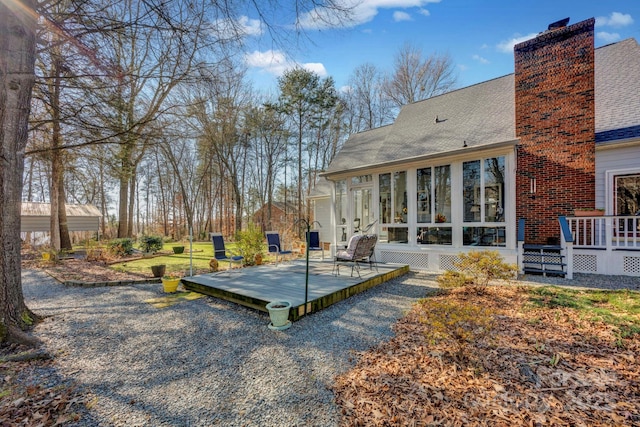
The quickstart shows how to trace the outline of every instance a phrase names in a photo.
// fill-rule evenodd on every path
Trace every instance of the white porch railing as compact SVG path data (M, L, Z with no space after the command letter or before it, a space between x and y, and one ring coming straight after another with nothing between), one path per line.
M599 249L611 250L616 249L640 249L640 216L601 216L597 217L566 217L573 237L573 242L574 248Z
M561 235L561 245L567 257L567 278L572 278L574 272L593 274L640 276L640 216L599 216L597 217L560 217Z

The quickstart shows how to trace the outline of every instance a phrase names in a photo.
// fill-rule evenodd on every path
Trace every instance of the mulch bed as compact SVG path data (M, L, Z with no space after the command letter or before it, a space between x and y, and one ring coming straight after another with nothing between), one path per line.
M420 426L435 425L458 426L640 426L640 337L619 338L611 327L583 319L578 312L567 308L538 308L529 303L525 290L515 287L493 287L480 294L459 290L426 298L395 326L396 336L390 341L361 354L355 368L337 378L335 388L337 404L342 407L344 426ZM430 314L444 307L464 307L436 322Z

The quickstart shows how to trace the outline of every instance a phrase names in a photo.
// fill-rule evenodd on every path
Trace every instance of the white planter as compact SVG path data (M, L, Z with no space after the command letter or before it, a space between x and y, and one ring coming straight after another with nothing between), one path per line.
M266 305L267 310L268 310L271 322L269 326L270 329L283 330L288 328L291 326L291 322L288 320L291 303L287 301L273 301Z

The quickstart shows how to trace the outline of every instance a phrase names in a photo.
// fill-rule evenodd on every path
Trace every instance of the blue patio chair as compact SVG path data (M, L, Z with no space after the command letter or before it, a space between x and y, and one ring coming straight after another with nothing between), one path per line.
M306 240L308 243L308 251L321 251L321 259L324 260L324 249L320 241L320 237L319 230L310 230L310 232L305 232Z
M275 265L277 266L278 262L278 258L286 255L290 255L293 253L292 250L283 250L280 240L279 232L274 231L266 231L266 235L268 247L268 253L275 253L276 261Z
M231 254L231 256L228 255L225 247L224 238L221 233L210 233L213 245L214 251L214 258L220 262L223 261L229 261L229 271L233 270L232 269L232 263L236 262L241 263L245 258L241 255L237 255Z

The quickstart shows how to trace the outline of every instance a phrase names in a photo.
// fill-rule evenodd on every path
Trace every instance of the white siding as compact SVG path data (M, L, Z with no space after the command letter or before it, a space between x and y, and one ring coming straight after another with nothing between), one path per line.
M624 173L640 172L640 145L628 146L617 148L612 148L600 149L596 151L596 185L595 192L596 208L605 208L607 214L611 214L613 206L612 188L613 182L608 182L617 170Z
M323 242L332 242L333 240L332 233L335 228L331 222L331 200L329 196L325 198L318 198L314 200L315 204L314 219L320 223L322 227L318 227L320 234L320 240ZM312 228L316 228L315 226Z

